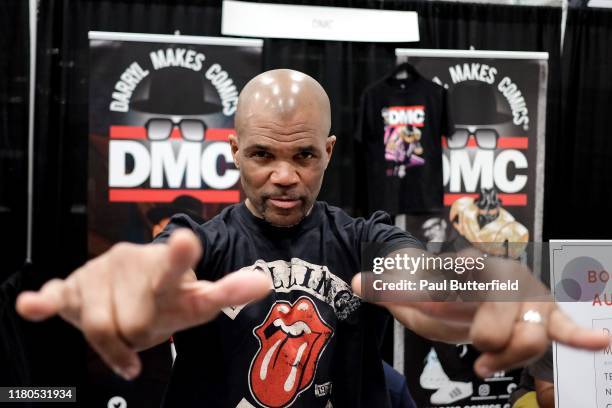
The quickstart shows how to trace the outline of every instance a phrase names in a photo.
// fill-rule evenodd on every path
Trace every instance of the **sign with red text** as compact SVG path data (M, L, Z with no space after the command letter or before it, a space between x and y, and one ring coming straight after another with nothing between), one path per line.
M550 240L550 274L551 290L560 309L581 326L594 329L612 337L612 284L610 280L612 272L612 241ZM555 343L553 349L556 408L584 407L605 408L612 408L612 350L610 346L601 351L591 352L576 349Z
M261 71L262 40L97 32L90 32L89 189L88 193L89 255L97 255L117 241L148 242L172 214L183 211L199 221L212 217L224 207L241 201L239 173L233 162L229 140L234 131L234 118L239 93L246 82Z
M524 248L516 243L541 242L544 168L544 146L548 57L546 53L445 50L421 50L397 49L398 62L408 61L423 76L445 87L449 95L449 106L455 129L453 134L443 140L443 174L445 211L441 214L430 214L423 217L406 217L406 228L428 242L446 242L443 250L459 249L466 245L482 246L482 250L488 252L495 248L491 243L500 243L498 255L521 257ZM515 244L504 247L504 243Z
M443 154L444 211L431 214L406 215L401 224L425 243L431 253L454 251L473 246L493 255L520 259L532 266L540 261L527 251L529 241L541 241L543 189L544 138L545 130L547 73L547 53L498 52L453 50L417 50L399 49L395 51L399 63L408 62L423 76L445 87L449 96L449 109L454 122L454 133L442 140ZM467 344L458 351L438 344L433 347L424 339L414 338L405 350L405 372L418 407L488 407L509 408L509 397L518 384L518 371L495 373L491 378L479 379L473 371L473 361L479 354ZM470 353L476 354L471 360Z
M90 32L88 222L88 252L93 258L118 241L149 242L161 231L172 215L183 212L199 223L214 216L224 207L242 200L238 171L233 162L229 140L234 131L234 118L239 92L247 82L261 71L262 40L98 32ZM84 406L98 407L115 406L159 406L169 379L172 363L170 344L166 342L139 354L143 364L142 374L134 381L124 381L114 373L91 351L88 361Z

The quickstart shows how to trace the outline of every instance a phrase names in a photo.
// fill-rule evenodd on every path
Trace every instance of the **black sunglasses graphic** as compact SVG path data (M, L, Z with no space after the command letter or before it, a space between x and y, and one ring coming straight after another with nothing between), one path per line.
M171 135L175 125L178 126L182 136L186 141L200 142L204 140L204 135L207 129L206 125L203 121L195 119L184 119L177 123L165 118L157 118L155 119L150 119L145 125L147 132L147 139L154 141L160 141L168 139Z
M457 128L451 137L447 141L449 149L460 149L467 146L470 135L474 136L477 146L482 149L487 149L489 150L496 149L499 135L495 129L477 129L476 131L472 132L464 128Z

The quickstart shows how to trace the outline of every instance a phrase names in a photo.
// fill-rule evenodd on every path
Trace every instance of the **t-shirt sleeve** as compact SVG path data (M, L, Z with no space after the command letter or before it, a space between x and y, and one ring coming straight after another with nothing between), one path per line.
M184 214L177 214L172 216L169 221L165 228L154 238L153 243L163 243L167 241L167 240L174 231L180 228L188 228L201 238L205 238L199 232L199 224L197 223L188 216Z
M365 242L383 244L380 249L386 253L379 255L383 256L403 248L414 248L423 249L424 247L421 242L408 232L401 229L393 224L390 215L383 211L376 211L365 223Z

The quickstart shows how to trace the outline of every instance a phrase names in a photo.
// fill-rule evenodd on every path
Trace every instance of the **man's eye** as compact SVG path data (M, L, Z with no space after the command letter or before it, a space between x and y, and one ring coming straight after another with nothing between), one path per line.
M298 155L299 158L303 160L306 159L310 159L314 157L314 155L313 153L308 151L303 151L305 152L300 152Z
M260 158L269 158L270 156L271 155L267 152L262 150L258 151L256 151L251 154L251 157Z

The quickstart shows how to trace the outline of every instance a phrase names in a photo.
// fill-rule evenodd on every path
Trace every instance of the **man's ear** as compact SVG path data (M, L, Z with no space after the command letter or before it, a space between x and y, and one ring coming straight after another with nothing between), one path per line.
M229 141L233 158L235 164L238 169L239 167L239 162L238 155L239 147L238 138L236 134L233 134L229 135Z
M327 162L325 167L327 168L327 166L329 163L331 159L336 140L336 136L335 135L331 135L327 138L326 142L326 146Z

